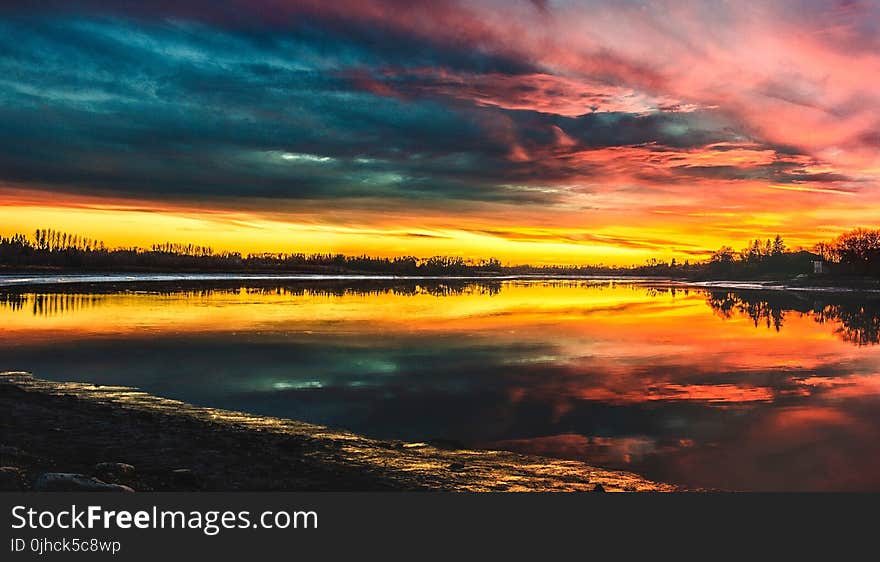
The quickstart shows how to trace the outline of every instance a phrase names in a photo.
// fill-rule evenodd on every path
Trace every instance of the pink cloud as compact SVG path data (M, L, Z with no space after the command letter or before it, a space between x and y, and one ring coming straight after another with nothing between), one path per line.
M497 73L479 74L472 73L458 74L442 68L398 70L386 69L382 74L382 80L374 79L369 82L359 82L366 90L386 95L400 95L403 91L413 94L446 96L457 99L469 101L479 106L493 106L511 110L525 110L574 117L593 112L619 112L642 114L662 110L690 111L697 108L672 98L644 94L629 88L607 84L597 80L571 78L542 73L515 75Z
M880 72L878 40L864 21L878 18L876 6L854 2L804 3L735 3L709 5L668 1L648 5L623 3L548 3L539 16L530 2L459 4L451 1L414 6L373 2L346 4L345 14L374 21L441 43L469 44L474 49L513 56L545 70L528 76L493 75L444 76L423 88L486 105L578 116L593 107L608 111L644 111L665 103L717 108L739 122L744 133L763 142L795 146L817 158L846 168L849 174L875 179L880 162L873 139L880 119L880 92L873 83ZM313 4L313 9L343 13L343 7L336 4Z

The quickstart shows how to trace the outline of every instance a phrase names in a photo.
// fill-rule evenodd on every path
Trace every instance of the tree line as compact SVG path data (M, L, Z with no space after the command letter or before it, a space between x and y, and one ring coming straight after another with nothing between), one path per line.
M757 239L750 241L748 245L738 252L729 246L723 246L713 253L706 267L711 272L724 272L741 276L809 273L813 271L813 262L820 261L824 272L839 275L852 275L880 277L880 229L857 228L840 235L831 241L818 243L809 250L800 249L792 251L787 248L781 236L764 240Z
M470 260L456 256L436 256L425 258L410 256L387 258L364 255L352 256L329 253L254 253L244 256L238 252L217 252L209 246L168 242L154 244L148 249L136 247L124 248L108 248L103 241L52 229L37 229L31 237L20 233L0 238L0 265L9 268L46 268L115 269L181 271L241 271L323 273L362 273L408 275L445 275L496 274L502 272L502 263L496 258Z
M830 241L817 244L811 250L789 249L780 235L765 239L755 238L739 251L724 245L703 261L686 261L650 259L643 265L620 267L602 265L558 266L503 265L497 258L467 259L457 256L435 256L427 258L404 256L390 258L364 255L353 256L330 253L259 253L217 252L209 246L168 242L154 244L149 248L108 248L103 241L78 234L51 229L37 229L31 237L20 233L0 238L0 268L67 268L89 270L175 271L273 272L334 274L353 273L426 276L435 275L579 275L664 276L692 278L755 278L794 275L813 272L813 261L822 260L831 274L880 277L880 230L857 228Z

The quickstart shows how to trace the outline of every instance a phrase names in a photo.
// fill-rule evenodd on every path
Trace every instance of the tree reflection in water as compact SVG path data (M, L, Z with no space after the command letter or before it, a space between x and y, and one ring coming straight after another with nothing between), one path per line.
M756 327L761 325L781 331L787 314L796 314L808 317L821 324L835 324L833 331L844 341L858 346L875 345L880 343L880 297L861 295L796 293L779 291L713 291L708 294L707 302L718 315L724 318L732 318L738 316L750 318Z
M133 287L110 284L71 288L65 287L34 293L30 292L0 291L0 306L15 311L27 308L36 316L54 317L101 305L107 296L143 292L157 295L190 298L226 293L269 294L294 297L303 296L389 295L408 296L427 294L434 296L455 296L467 294L494 296L503 290L504 283L496 280L475 281L469 280L429 280L417 282L411 281L340 282L279 285L276 280L242 288L239 281L230 281L227 286L191 287L184 283L154 283L135 292ZM795 314L813 319L816 323L833 325L833 332L843 340L858 346L880 344L880 295L753 290L739 291L706 291L706 302L719 317L726 319L738 317L749 318L755 327L764 326L777 332L783 329L787 315ZM658 297L679 292L685 297L693 291L699 294L700 289L653 286L642 286L650 297ZM586 283L593 291L603 287L592 282L554 280L541 283L559 287L578 287Z

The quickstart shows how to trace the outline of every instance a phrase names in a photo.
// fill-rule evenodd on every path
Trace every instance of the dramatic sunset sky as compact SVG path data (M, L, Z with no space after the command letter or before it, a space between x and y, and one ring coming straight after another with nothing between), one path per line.
M637 264L649 257L695 259L723 244L744 245L750 237L783 234L790 246L807 246L855 226L876 226L880 212L880 3L824 0L750 2L491 0L477 2L377 0L52 1L0 2L0 234L51 227L102 239L109 245L143 245L168 240L242 251L326 251L375 254L496 256L506 262Z

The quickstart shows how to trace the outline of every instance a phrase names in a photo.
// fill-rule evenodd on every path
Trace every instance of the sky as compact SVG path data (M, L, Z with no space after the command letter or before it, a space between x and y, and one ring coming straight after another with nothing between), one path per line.
M51 227L101 239L111 246L147 245L167 240L245 252L339 252L347 254L496 257L506 263L639 264L650 258L696 260L723 244L744 247L750 238L782 235L790 246L808 246L857 226L877 226L880 168L880 3L820 0L744 2L506 0L409 2L401 0L213 0L140 2L0 1L0 235Z

